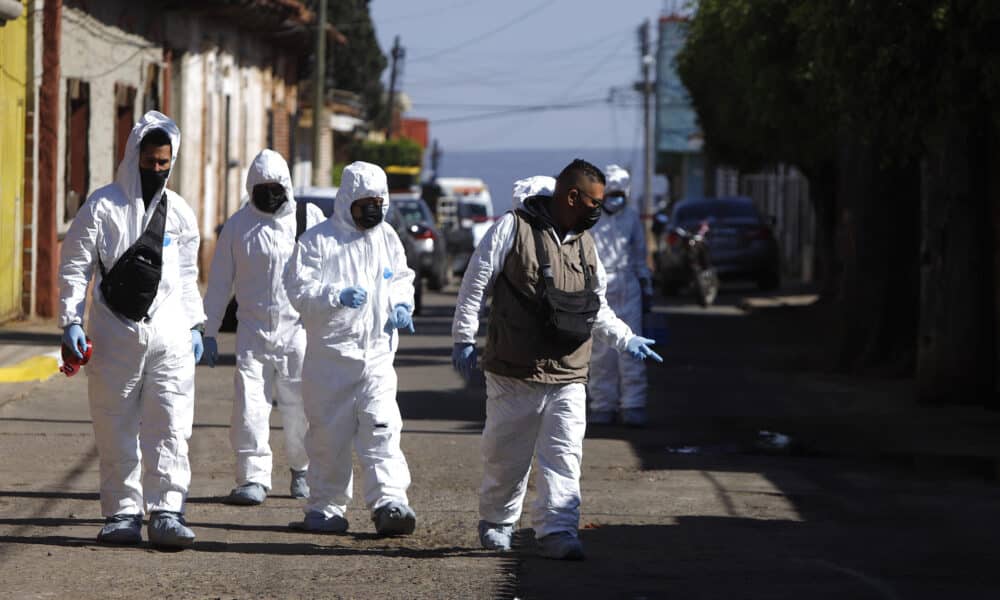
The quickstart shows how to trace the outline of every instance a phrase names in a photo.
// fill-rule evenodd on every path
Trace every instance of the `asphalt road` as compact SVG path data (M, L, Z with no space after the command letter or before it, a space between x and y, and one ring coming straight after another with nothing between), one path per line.
M974 410L915 407L909 403L909 382L848 378L821 371L833 332L821 311L801 309L797 298L773 298L749 312L740 308L750 289L726 292L718 307L703 311L678 299L655 309L667 318L668 336L658 347L667 363L650 369L652 426L642 430L602 427L589 429L584 453L582 533L588 560L576 564L538 558L528 517L523 518L514 552L505 555L480 550L476 536L479 444L485 393L481 379L466 386L450 369L451 294L427 294L425 314L416 319L417 335L404 337L396 362L404 424L403 445L413 476L410 499L418 515L417 532L406 538L378 539L358 494L348 514L352 531L340 537L289 531L287 523L301 518L301 504L287 496L288 470L276 467L274 495L261 507L236 508L218 502L233 485L228 429L233 374L232 335L221 338L222 366L198 369L195 427L191 445L193 477L187 516L199 539L185 552L103 547L93 542L100 523L97 463L82 376L0 388L0 598L783 598L1000 598L998 450L1000 418ZM273 419L276 465L284 464L279 415ZM762 436L764 430L787 435L787 443Z

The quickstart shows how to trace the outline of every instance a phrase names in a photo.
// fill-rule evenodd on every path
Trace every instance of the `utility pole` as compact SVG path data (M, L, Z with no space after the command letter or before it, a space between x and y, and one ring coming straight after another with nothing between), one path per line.
M437 139L434 139L432 145L430 157L431 165L431 181L437 180L439 165L442 152L439 146Z
M651 229L653 212L654 208L652 188L654 165L653 142L654 136L652 114L652 101L654 94L653 83L651 79L651 71L654 61L651 51L650 34L650 22L647 18L639 28L641 68L643 79L642 83L644 131L644 168L643 205L640 209L640 213L644 218L644 224L648 233Z
M321 173L320 164L322 152L322 124L324 120L325 94L326 48L327 0L318 0L316 36L315 43L313 117L312 172L312 185L317 187L333 185L331 181L321 181Z
M394 117L395 111L395 103L397 80L398 74L401 67L400 62L405 56L405 50L400 45L400 37L397 35L394 40L394 44L391 53L391 65L390 80L387 112L388 110L387 139L392 139L394 133L395 121Z

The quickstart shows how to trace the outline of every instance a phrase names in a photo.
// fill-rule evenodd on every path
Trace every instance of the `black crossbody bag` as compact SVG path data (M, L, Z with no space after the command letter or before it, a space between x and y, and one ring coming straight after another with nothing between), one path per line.
M591 336L593 326L600 308L600 298L594 290L593 275L586 261L582 240L579 244L579 254L585 280L585 289L578 291L570 292L559 289L554 283L550 257L542 238L543 232L533 225L532 230L542 278L538 281L542 305L545 310L548 323L559 338L567 342L579 345L587 341Z
M105 267L98 256L99 264L102 274L100 290L105 301L112 310L134 321L138 321L148 318L148 310L155 299L162 273L162 256L167 207L165 194L161 198L146 228L138 240L123 253L109 271L105 272Z

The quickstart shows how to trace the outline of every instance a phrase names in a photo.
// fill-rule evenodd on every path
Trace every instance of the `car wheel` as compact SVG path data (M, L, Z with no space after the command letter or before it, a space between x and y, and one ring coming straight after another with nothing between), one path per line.
M757 279L757 285L760 291L772 291L778 289L780 285L780 278L777 272L770 272L759 276Z

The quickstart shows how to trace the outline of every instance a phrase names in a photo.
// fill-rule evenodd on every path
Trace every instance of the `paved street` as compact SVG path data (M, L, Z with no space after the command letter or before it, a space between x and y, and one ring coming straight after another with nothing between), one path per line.
M97 461L88 414L85 377L56 377L40 384L0 384L0 598L18 598L588 598L995 598L1000 591L998 532L1000 528L1000 415L969 408L911 407L908 381L860 380L817 371L834 331L823 331L822 309L802 309L794 296L745 304L749 290L724 293L719 306L706 311L677 300L656 309L669 317L669 339L658 347L668 362L650 370L653 425L646 429L590 428L584 454L582 535L588 560L577 564L537 558L527 517L513 553L504 556L479 549L475 531L484 391L481 379L466 387L450 367L451 294L428 294L425 314L416 320L417 335L404 338L397 360L404 425L403 445L413 474L411 501L418 515L418 531L408 538L378 539L356 492L347 536L325 536L291 532L286 525L301 516L301 505L287 496L288 470L276 469L275 494L260 508L234 508L218 502L233 484L228 428L233 376L232 335L221 338L222 366L198 369L195 427L191 445L193 473L188 518L199 537L192 550L176 553L103 547L93 542L100 524ZM15 336L4 332L1 344L57 344L59 336L33 331ZM788 443L765 443L761 430L788 435ZM281 434L274 430L275 465L284 464Z

